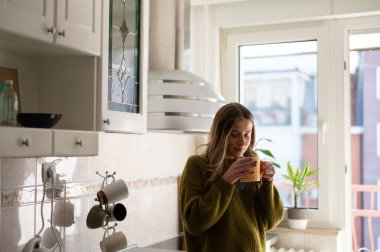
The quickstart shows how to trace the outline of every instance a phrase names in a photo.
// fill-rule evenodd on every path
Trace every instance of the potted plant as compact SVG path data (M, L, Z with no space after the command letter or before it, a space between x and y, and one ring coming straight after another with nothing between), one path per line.
M294 207L287 210L288 216L288 223L290 228L302 229L306 229L308 221L308 211L304 209L298 207L298 199L300 195L303 191L308 189L311 185L318 185L317 181L308 179L317 173L318 169L319 168L311 170L308 161L302 169L298 167L293 167L289 161L287 164L287 174L282 174L282 177L290 182L293 190L294 200Z

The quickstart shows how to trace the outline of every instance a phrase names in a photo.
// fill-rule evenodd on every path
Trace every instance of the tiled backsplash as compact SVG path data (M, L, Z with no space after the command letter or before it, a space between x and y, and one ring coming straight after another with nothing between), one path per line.
M86 219L89 209L96 204L94 198L101 185L102 179L96 172L103 174L107 171L111 173L116 172L115 178L124 180L127 184L129 189L129 197L121 201L127 207L127 216L125 220L117 224L116 230L124 232L130 245L135 244L142 246L147 245L176 236L179 232L178 201L178 177L181 173L188 156L195 153L196 145L204 141L204 136L177 134L147 133L143 135L107 133L100 133L99 155L94 157L77 157L61 158L61 162L56 165L56 172L59 176L60 183L55 195L74 204L74 224L68 227L57 227L62 236L66 252L87 251L100 251L99 243L103 236L103 229L87 229L86 224ZM40 211L43 190L41 175L42 163L54 161L55 157L47 158L20 158L0 159L1 181L0 179L1 197L0 219L1 223L0 252L14 252L21 251L24 244L38 232L42 225ZM45 199L44 209L45 229L50 226L50 199Z

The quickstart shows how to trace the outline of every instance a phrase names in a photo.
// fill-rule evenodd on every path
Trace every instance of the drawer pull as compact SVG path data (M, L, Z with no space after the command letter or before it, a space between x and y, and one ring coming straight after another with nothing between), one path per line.
M78 139L75 141L75 145L82 147L83 147L83 143L82 139Z
M47 33L50 33L54 35L56 32L55 26L54 28L53 26L51 27L46 29Z
M21 143L22 145L27 147L31 146L31 139L27 138L29 139L22 140Z
M65 34L65 30L61 30L63 31L59 31L58 34L60 36L65 37L66 33Z

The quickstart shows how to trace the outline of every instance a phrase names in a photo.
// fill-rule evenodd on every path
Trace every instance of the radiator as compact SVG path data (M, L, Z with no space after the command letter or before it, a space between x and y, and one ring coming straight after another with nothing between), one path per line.
M271 247L270 250L270 252L318 252L314 250L309 250L299 249L299 250L291 248L283 248L283 247L276 249L278 248ZM324 252L322 251L317 251L320 252Z

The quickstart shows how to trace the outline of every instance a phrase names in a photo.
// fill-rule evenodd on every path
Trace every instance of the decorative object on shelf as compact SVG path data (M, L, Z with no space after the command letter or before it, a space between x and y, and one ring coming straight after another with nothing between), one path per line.
M313 185L318 185L318 182L314 180L309 180L307 179L313 176L318 172L319 168L313 169L311 171L309 163L306 163L302 169L298 167L297 168L293 167L289 161L287 164L287 174L282 174L282 177L286 180L290 181L293 189L294 203L294 208L287 208L288 219L288 223L290 228L299 229L306 229L308 222L308 217L309 211L308 209L300 208L298 206L298 199L302 191L309 189L308 188Z
M1 67L0 65L0 81L4 82L4 80L11 80L13 81L13 85L12 87L17 96L19 101L17 110L20 111L21 111L20 92L18 78L18 73L17 69L10 68L6 67Z
M18 113L17 116L17 120L20 125L24 127L43 128L51 128L58 123L62 116L62 114L58 114L40 113Z
M0 125L11 126L17 126L17 120L16 120L18 109L18 97L16 93L13 88L13 80L4 80L2 83L0 80Z
M112 252L121 250L127 248L127 239L124 233L121 231L116 232L117 223L114 223L111 227L109 222L123 221L127 214L127 208L121 203L116 202L128 197L129 195L127 184L121 179L115 180L116 171L111 174L106 171L104 176L96 172L96 174L103 178L101 189L97 192L95 200L99 202L99 204L92 207L87 215L86 224L88 228L92 229L103 228L104 232L103 238L100 244L101 252ZM110 184L108 180L112 180ZM113 231L111 235L109 231Z

